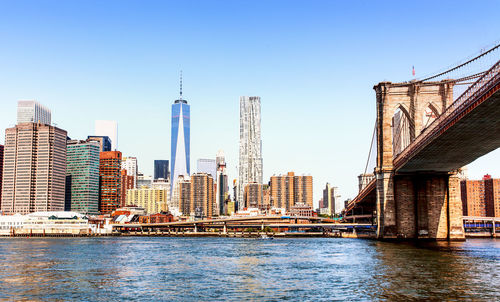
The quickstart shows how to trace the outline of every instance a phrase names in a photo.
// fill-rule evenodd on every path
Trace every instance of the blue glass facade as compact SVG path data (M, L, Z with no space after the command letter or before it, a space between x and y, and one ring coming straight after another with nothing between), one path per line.
M177 144L184 144L185 155L187 174L190 174L190 107L185 100L177 100L172 106L172 116L171 139L171 172L174 178L179 175L174 175L175 173L176 156L180 156L181 159L183 155L177 155ZM180 131L179 126L181 121L182 118L184 142L180 141L182 139L179 137ZM176 180L172 179L172 184ZM181 114L181 108L182 110L182 117Z
M165 179L169 178L169 161L167 160L154 160L154 179L156 180L161 178Z

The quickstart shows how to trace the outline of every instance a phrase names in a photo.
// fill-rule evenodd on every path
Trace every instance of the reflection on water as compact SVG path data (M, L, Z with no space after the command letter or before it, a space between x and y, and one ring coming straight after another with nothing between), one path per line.
M279 239L271 240L215 238L68 238L40 239L0 238L0 300L96 300L101 301L125 299L130 300L181 300L195 301L218 300L293 300L297 301L368 300L478 300L491 301L500 299L500 240L470 240L466 242L413 244L399 244L361 240L339 239Z

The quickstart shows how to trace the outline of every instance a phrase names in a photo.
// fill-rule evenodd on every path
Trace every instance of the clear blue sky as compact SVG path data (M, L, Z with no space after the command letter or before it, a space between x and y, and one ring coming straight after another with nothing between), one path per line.
M15 124L17 99L35 99L51 108L53 120L73 138L82 139L94 132L94 120L104 119L117 120L119 127L119 149L127 156L138 156L140 171L152 174L154 159L170 159L170 114L172 101L177 98L179 69L184 71L184 95L191 105L191 166L196 169L196 158L214 158L218 149L225 150L231 179L237 176L239 128L239 95L256 95L262 97L262 132L265 181L272 175L290 171L314 175L315 205L325 183L329 182L339 187L343 198L353 197L357 191L357 175L364 170L375 118L375 97L372 85L384 80L396 82L411 79L411 69L414 64L418 76L441 69L477 52L481 48L500 39L500 2L418 1L370 2L364 1L199 1L0 1L0 131ZM500 153L498 149L469 166L469 175L477 179L487 172L500 178Z

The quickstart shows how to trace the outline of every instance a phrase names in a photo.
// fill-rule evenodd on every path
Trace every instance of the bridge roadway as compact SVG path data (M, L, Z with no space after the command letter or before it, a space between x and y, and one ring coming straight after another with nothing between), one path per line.
M456 100L400 154L394 160L394 166L396 173L419 172L449 172L460 168L470 163L476 159L500 147L500 99L500 60L491 69Z

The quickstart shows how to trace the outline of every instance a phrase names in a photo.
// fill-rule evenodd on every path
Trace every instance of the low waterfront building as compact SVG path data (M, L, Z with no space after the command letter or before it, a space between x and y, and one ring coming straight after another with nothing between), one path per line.
M165 213L158 213L145 216L140 216L139 219L139 223L167 223L172 222L174 221L174 217L171 213L167 212Z
M168 197L167 190L161 189L154 189L145 187L138 189L129 189L127 192L127 199L126 206L138 206L143 208L146 210L146 214L154 214L162 212L166 212L168 210L167 203Z
M20 214L0 216L0 235L8 236L16 234L33 235L55 235L59 234L66 235L85 235L91 233L91 226L86 216L76 212L57 211L55 212L36 212L25 215Z
M290 214L291 216L308 217L313 217L313 210L311 206L305 203L298 203L294 205L293 205L290 210Z

